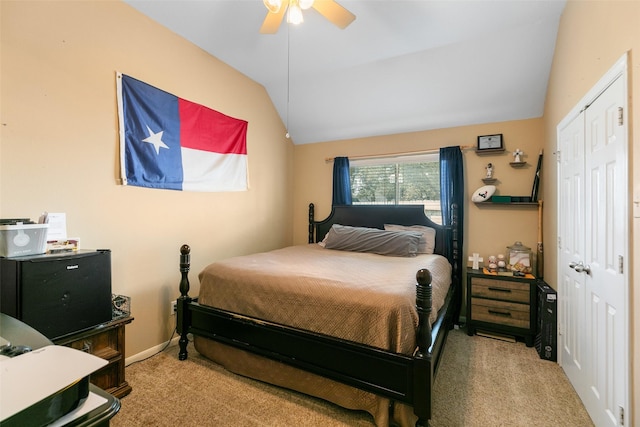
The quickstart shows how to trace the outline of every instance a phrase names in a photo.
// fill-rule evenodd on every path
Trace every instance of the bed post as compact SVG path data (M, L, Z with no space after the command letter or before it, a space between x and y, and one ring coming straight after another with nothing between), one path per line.
M190 247L184 243L180 249L180 265L181 279L179 287L181 296L177 299L177 331L180 335L179 344L179 360L186 360L188 354L187 350L188 340L188 332L190 321L190 315L188 309L188 304L192 301L188 294L190 287L188 276L190 269Z
M418 354L427 354L432 343L432 333L429 319L432 309L432 275L428 269L420 269L416 275L417 282L416 289L416 303L419 319L417 336Z
M310 202L308 210L308 218L309 222L308 229L308 244L315 243L314 238L315 227L314 220L314 204Z
M431 414L431 392L433 380L433 374L432 357L428 350L432 344L432 328L429 320L432 309L432 275L428 269L420 269L416 275L417 282L416 289L416 304L419 320L418 320L417 343L418 348L414 358L414 412L418 417L416 423L416 427L427 427Z

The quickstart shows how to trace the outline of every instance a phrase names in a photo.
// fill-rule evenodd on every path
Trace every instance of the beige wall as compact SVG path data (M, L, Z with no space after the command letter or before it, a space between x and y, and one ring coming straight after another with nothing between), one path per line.
M543 118L292 147L283 137L284 128L263 88L120 2L0 2L1 36L0 101L0 217L37 216L44 210L67 212L69 234L81 237L85 248L107 247L113 251L113 292L132 296L135 321L127 329L127 356L133 355L168 340L174 319L168 316L169 299L177 296L179 246L186 242L193 247L191 283L197 294L197 272L210 260L307 241L307 203L315 202L319 219L330 211L332 162L325 162L325 157L381 154L436 149L443 146L475 144L477 135L504 133L507 150L523 149L530 165L523 170L509 168L510 156L480 157L471 150L464 151L467 195L480 186L487 161L494 163L500 194L529 195L539 148L545 148L541 196L545 201L545 279L555 288L556 193L555 126L625 51L629 51L631 104L640 102L640 25L640 1L569 1L562 18ZM115 71L124 72L180 96L248 121L250 191L238 193L187 193L117 186L118 156ZM537 212L530 208L480 207L467 202L464 252L497 253L516 238L533 247L537 239ZM632 312L634 367L640 366L640 318ZM634 189L640 188L640 152L632 149L631 167ZM639 265L638 219L632 221L632 264ZM634 390L633 407L640 408L640 369L633 369ZM632 272L632 307L640 307L639 279ZM640 126L640 108L631 111L631 132ZM638 132L632 134L631 147L640 144ZM635 411L635 425L640 425L640 411Z
M432 150L448 146L470 146L474 148L463 150L466 177L465 232L464 252L477 252L484 256L506 252L506 247L519 240L533 249L537 242L537 207L500 206L474 203L470 201L470 194L483 185L482 179L485 175L487 162L493 163L498 195L530 196L539 152L542 146L543 124L541 119L532 119L393 135L389 136L295 146L294 189L294 243L303 243L307 241L307 221L306 208L310 202L316 205L316 220L328 216L331 208L333 163L324 159L339 156L355 157L363 155L377 155ZM506 151L498 155L477 155L474 150L478 135L503 133ZM514 160L511 152L518 148L524 152L527 165L522 168L513 168L508 164Z
M548 90L544 115L545 131L545 152L552 153L556 145L556 126L625 52L629 52L628 62L630 99L629 124L631 135L629 142L631 158L629 164L632 181L629 199L629 208L631 213L631 195L640 190L640 151L633 148L640 146L640 110L637 106L640 102L640 2L636 1L569 1L562 16ZM633 396L631 401L634 412L632 425L640 425L640 317L635 309L640 308L640 278L633 269L640 264L640 221L634 217L630 225L632 262L629 262L631 284L630 307ZM557 213L556 190L557 171L554 156L547 156L544 167L549 178L542 183L545 196L545 242L554 242L557 238L556 217ZM550 284L557 288L556 278L557 270L553 260L557 258L557 250L554 244L545 244L546 270L545 277Z
M332 180L333 162L325 160L340 156L355 157L360 156L393 154L437 150L441 147L454 146L469 147L462 150L465 170L465 204L463 261L471 254L477 251L486 261L489 255L507 254L506 247L519 240L535 252L538 237L538 206L515 206L479 204L470 201L472 192L484 185L482 180L486 175L486 164L492 162L494 170L496 194L516 196L530 196L539 153L542 148L544 130L542 119L531 119L384 136L295 146L293 230L294 243L301 244L308 242L308 204L315 203L315 220L324 219L330 213L332 197ZM477 136L502 133L506 151L496 155L476 155ZM525 153L522 159L527 165L521 168L512 168L509 163L514 160L512 152L518 148ZM544 194L540 191L539 198L544 200ZM464 302L462 316L466 318ZM542 180L546 179L542 170Z
M109 1L61 2L1 1L1 80L0 217L28 216L36 219L42 211L67 212L68 234L80 237L83 248L108 248L112 250L113 292L131 296L134 322L127 327L127 357L168 341L175 321L169 314L169 301L179 296L179 246L185 242L192 246L191 294L198 294L197 273L211 260L284 246L292 243L291 194L293 147L284 137L285 130L264 88L121 2ZM177 95L249 122L248 139L250 191L233 193L194 193L149 189L117 185L119 162L115 74L118 70Z

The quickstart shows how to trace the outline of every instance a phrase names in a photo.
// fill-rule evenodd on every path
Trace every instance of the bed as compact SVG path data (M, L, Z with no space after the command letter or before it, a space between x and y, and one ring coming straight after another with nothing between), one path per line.
M315 221L314 206L309 204L309 244L215 262L203 269L199 276L201 286L198 298L189 297L190 248L184 244L180 249L180 296L177 302L180 361L187 358L188 334L193 334L196 350L232 372L321 398L347 408L369 412L378 426L393 424L427 426L431 417L432 389L448 332L457 321L461 302L461 263L455 228L437 225L425 216L423 205L366 205L334 206L327 219ZM354 236L361 241L380 237L415 241L419 235L425 241L422 226L435 230L426 253L421 249L406 256L349 248ZM455 226L456 209L452 209L452 219Z

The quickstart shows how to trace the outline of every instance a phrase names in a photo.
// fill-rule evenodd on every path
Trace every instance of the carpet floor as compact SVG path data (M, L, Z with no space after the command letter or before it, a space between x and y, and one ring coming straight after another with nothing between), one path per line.
M126 367L126 378L134 390L121 400L121 410L111 421L111 427L150 426L297 426L320 426L324 427L353 426L374 426L372 417L367 413L347 410L321 400L236 375L200 356L190 344L188 361L177 360L178 346L173 346L151 358ZM558 364L540 359L536 351L519 342L515 343L477 336L469 337L463 330L453 330L449 334L444 356L436 378L432 427L503 426L545 426L588 427L593 425L583 405Z

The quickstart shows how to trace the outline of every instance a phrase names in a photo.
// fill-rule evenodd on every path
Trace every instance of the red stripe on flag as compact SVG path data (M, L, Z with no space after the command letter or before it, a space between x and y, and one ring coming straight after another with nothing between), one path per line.
M247 121L233 118L201 105L179 98L178 99L180 122L180 143L181 147L225 154L247 154L246 142Z

